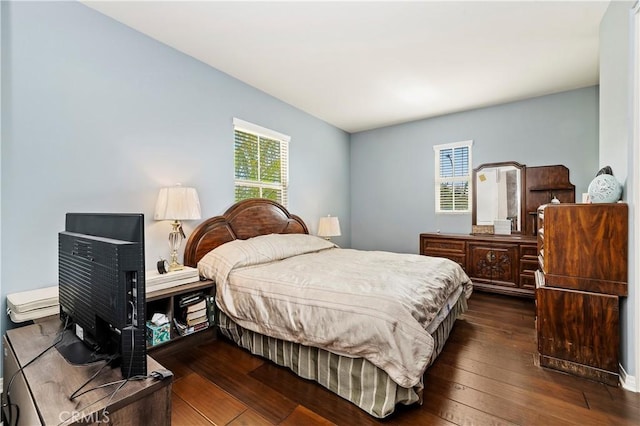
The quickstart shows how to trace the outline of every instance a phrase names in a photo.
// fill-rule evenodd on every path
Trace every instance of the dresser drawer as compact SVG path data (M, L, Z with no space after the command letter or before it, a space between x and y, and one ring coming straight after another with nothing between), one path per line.
M449 259L457 263L466 271L466 258L465 254L457 254L448 252L430 250L423 253L423 255L435 257L441 257Z
M432 253L441 252L454 252L461 253L464 257L465 249L465 241L450 240L440 239L423 239L421 248L423 253L424 254L433 256L433 254L428 254L428 252Z
M520 278L519 283L520 288L535 290L536 286L535 281L535 273L538 268L537 245L521 245L520 248L519 275Z
M532 272L521 272L520 277L520 287L523 288L528 289L535 290L536 286L536 282L534 273Z
M520 245L520 254L521 258L531 257L536 258L538 253L537 252L537 246L535 245Z
M533 274L538 268L538 261L535 257L530 259L526 259L524 258L520 259L520 273L529 273Z

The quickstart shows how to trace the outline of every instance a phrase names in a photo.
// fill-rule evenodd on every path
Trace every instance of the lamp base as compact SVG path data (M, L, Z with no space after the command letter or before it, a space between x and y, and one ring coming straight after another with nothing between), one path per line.
M178 263L178 249L180 246L184 237L180 222L176 220L172 224L172 230L169 235L169 244L171 251L171 256L169 268L170 272L184 269L184 265Z
M169 267L169 272L177 271L182 270L184 269L184 265L176 263L177 264L170 264Z

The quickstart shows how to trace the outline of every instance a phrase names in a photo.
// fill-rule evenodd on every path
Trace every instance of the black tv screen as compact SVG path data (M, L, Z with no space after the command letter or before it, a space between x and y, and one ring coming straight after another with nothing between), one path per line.
M76 336L94 353L100 353L110 358L119 360L123 376L127 378L146 374L145 305L145 279L144 218L143 214L85 213L67 213L65 224L65 230L59 233L59 294L61 319L70 324Z

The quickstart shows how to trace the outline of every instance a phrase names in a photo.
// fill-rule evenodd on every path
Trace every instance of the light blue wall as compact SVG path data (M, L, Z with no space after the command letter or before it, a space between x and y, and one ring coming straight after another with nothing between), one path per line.
M233 116L290 135L290 210L303 218L314 233L321 215L339 216L344 236L334 239L339 244L349 247L349 134L118 23L77 2L2 2L2 71L1 220L1 287L2 313L6 294L57 284L57 233L64 228L64 214L70 211L143 212L146 220L146 262L153 267L159 256L168 256L169 222L153 222L153 211L159 187L179 182L198 188L204 218L220 214L233 203ZM185 222L187 234L199 222Z
M628 115L631 90L629 53L630 39L629 14L633 1L617 1L610 4L601 22L600 29L600 101L599 110L600 132L599 162L601 166L611 165L615 177L622 182L627 181L627 148L629 144L629 119Z
M637 230L640 224L634 223L634 213L639 207L640 200L636 199L638 182L633 182L631 170L635 167L640 167L640 159L633 156L633 135L631 115L632 111L632 71L634 50L630 14L634 1L611 2L600 24L600 166L611 165L615 175L624 185L623 198L629 205L629 274L628 297L621 299L620 313L621 331L621 363L627 374L635 378L637 384L639 377L636 348L638 333L634 326L634 320L639 313L636 305L638 288L638 279L635 275L636 249L634 242L638 241Z
M473 139L472 158L474 168L483 163L513 160L528 166L563 164L569 168L571 181L575 184L577 197L587 189L589 183L598 170L598 88L594 86L547 96L454 114L353 134L351 138L351 199L352 247L362 249L377 249L418 253L420 233L433 231L467 233L471 232L471 214L435 215L434 175L434 145Z
M2 256L2 192L1 178L2 174L2 141L5 138L3 122L4 99L3 94L4 90L4 82L2 70L5 63L4 56L4 49L2 49L3 43L4 13L4 4L0 3L0 291L2 288L2 264L1 260ZM0 311L0 330L5 331L4 321L5 323L5 317ZM0 361L1 366L2 361Z

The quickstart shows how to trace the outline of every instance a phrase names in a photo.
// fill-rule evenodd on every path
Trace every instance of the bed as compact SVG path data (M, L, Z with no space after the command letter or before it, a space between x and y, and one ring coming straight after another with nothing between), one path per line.
M313 380L377 418L388 417L398 404L421 403L424 372L442 350L457 317L465 311L472 288L471 282L460 266L448 259L377 251L362 251L340 248L329 241L310 235L305 222L277 203L264 199L251 199L236 203L222 215L205 220L192 233L185 247L184 264L198 268L201 275L216 281L217 325L223 335L249 351L290 369L300 377Z

